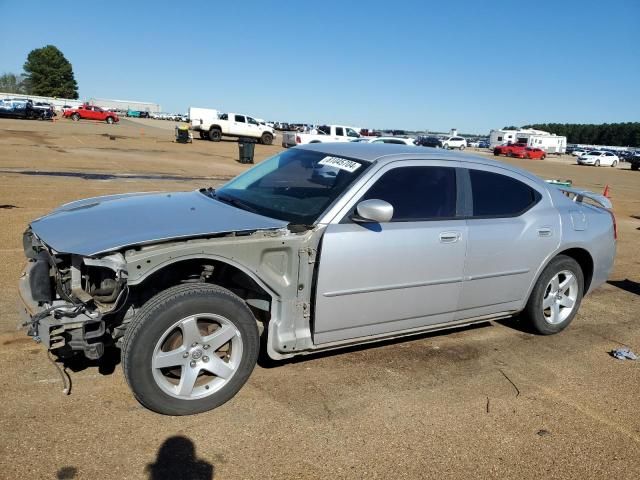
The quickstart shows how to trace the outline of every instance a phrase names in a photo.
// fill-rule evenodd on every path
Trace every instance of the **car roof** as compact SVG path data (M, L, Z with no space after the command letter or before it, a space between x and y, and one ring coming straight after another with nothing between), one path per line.
M517 173L546 186L544 181L532 173L506 163L475 155L428 147L419 147L407 145L379 143L347 142L327 142L302 145L293 148L320 152L328 155L345 157L371 163L386 163L399 160L422 160L455 161L494 167Z

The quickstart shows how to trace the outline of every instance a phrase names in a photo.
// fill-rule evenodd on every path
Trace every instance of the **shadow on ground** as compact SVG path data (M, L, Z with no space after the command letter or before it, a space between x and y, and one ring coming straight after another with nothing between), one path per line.
M628 292L636 295L640 295L640 283L627 279L623 280L609 280L607 283Z
M154 463L149 464L144 468L149 480L178 480L182 479L197 480L210 480L214 478L215 470L214 466L210 463L202 459L196 458L195 446L191 440L183 436L173 436L166 439L159 449Z

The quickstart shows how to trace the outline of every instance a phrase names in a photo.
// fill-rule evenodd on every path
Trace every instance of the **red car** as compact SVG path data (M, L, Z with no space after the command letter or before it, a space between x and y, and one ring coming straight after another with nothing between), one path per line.
M494 155L497 156L501 155L512 156L518 156L520 152L524 152L525 148L527 147L527 143L514 143L516 144L499 145L494 148Z
M91 120L104 121L109 124L112 124L119 121L119 117L116 113L104 110L98 106L88 105L85 104L78 108L65 110L63 116L78 122L81 119L87 119Z
M533 159L539 159L544 160L546 157L546 152L540 148L526 147L523 151L513 152L512 156L520 158Z

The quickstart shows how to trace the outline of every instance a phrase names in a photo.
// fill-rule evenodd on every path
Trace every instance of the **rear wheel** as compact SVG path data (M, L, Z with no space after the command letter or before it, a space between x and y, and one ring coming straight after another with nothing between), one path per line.
M463 145L460 146L460 151L463 151L465 148L465 146Z
M261 143L264 145L271 145L273 141L273 137L270 133L266 133L265 131L261 137Z
M114 122L114 121L113 117L107 117L106 119L106 123L109 124L113 124Z
M542 156L540 157L543 161L546 157L546 154L542 154Z
M222 135L221 130L217 128L211 128L209 131L209 139L212 141L217 142L221 141Z
M600 161L598 160L596 160L594 164L597 168L598 167L600 166Z
M218 407L233 397L249 377L256 363L259 347L259 336L255 318L243 300L224 288L207 284L191 284L172 287L154 297L145 304L129 325L125 335L123 349L123 370L128 383L138 401L146 407L159 413L171 415L185 415L199 413Z
M616 167L618 163L617 160L614 160L611 166L612 167Z
M540 276L533 290L523 313L532 328L538 333L545 335L558 333L568 326L576 315L582 300L584 284L584 278L582 270L578 263L571 257L559 255L549 263Z

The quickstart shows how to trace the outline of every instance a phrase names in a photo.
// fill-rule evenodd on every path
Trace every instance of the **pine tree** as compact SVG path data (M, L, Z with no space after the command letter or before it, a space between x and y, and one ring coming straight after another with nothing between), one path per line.
M44 96L77 99L78 97L77 84L75 80L71 63L65 57L61 51L56 47L52 45L48 45L42 48L35 49L30 52L24 65L24 69L26 73L26 81L29 86L31 94Z

